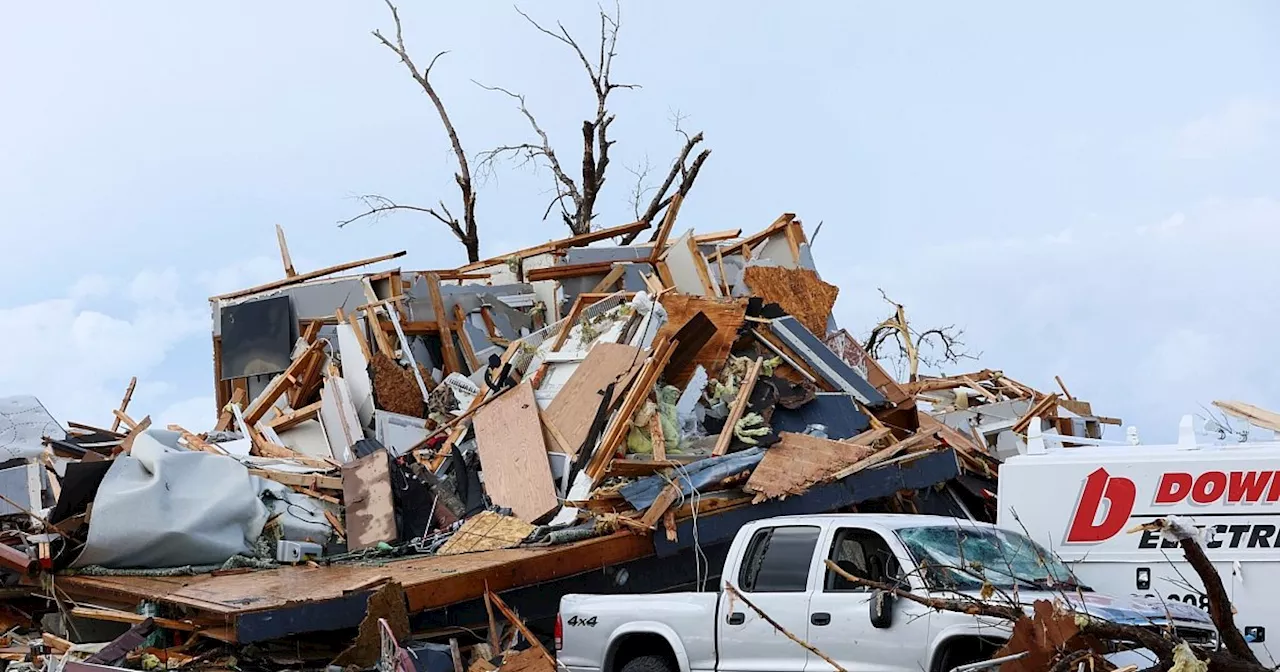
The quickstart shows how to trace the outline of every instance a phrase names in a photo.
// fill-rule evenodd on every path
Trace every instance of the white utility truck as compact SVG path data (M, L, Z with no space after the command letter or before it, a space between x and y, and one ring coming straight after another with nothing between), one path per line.
M1230 442L1231 435L1211 420L1200 432L1189 415L1182 420L1178 444L1062 447L1060 438L1031 431L1026 454L1007 459L1000 468L998 492L999 526L1026 531L1066 562L1081 581L1112 595L1149 597L1207 608L1203 587L1178 545L1153 532L1126 533L1137 525L1172 515L1190 518L1207 533L1202 542L1237 611L1234 620L1264 666L1280 663L1280 648L1272 652L1267 649L1267 629L1279 633L1280 544L1280 442Z
M788 631L850 670L947 672L957 666L989 658L1011 634L1008 621L934 609L853 583L825 565L828 559L855 577L934 597L980 599L984 582L996 589L992 602L1014 594L1025 608L1038 599L1068 601L1075 610L1102 619L1157 628L1172 626L1186 641L1216 648L1218 636L1205 612L1179 603L1166 610L1158 601L1109 599L1075 583L1068 569L1022 533L972 521L921 515L844 514L778 517L749 523L740 529L729 549L721 579ZM831 672L830 664L786 637L734 595L723 590L716 592L602 596L568 594L562 598L556 628L557 658L571 672Z

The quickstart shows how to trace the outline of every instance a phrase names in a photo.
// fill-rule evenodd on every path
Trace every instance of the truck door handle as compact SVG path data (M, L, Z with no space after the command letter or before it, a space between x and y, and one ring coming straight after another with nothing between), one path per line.
M830 624L831 620L831 614L824 612L816 612L811 615L811 624L818 626L825 626Z
M726 622L730 625L742 625L745 621L745 614L742 612L732 612L728 617Z

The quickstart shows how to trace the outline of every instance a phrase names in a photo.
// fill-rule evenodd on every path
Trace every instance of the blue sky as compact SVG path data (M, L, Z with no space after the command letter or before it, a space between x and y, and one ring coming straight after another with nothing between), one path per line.
M628 165L666 163L681 143L670 122L677 109L714 151L680 217L700 230L759 229L787 210L822 230L814 253L825 278L842 286L836 318L859 334L885 315L877 287L903 303L919 323L962 325L980 363L1046 390L1056 374L1100 412L1137 424L1147 439L1172 439L1178 418L1217 398L1239 398L1280 410L1273 302L1280 278L1280 10L1274 3L1086 2L1055 9L1021 3L687 3L625 0L615 79L644 87L614 94L616 148L599 222L630 222ZM391 28L386 7L377 0L181 3L156 2L0 5L0 231L6 252L0 268L0 394L37 393L60 420L107 423L130 375L141 378L133 411L202 430L214 417L207 295L280 277L272 225L284 225L299 270L407 248L406 268L456 267L464 255L437 223L406 215L339 230L334 223L359 211L351 196L372 191L419 204L456 198L447 144L426 98L369 31ZM521 91L564 156L575 156L579 125L594 105L584 74L568 50L529 28L507 2L427 3L402 1L407 40L419 61L447 48L433 76L470 154L527 137L511 100L479 89L472 79ZM549 175L508 169L485 183L478 196L483 250L491 255L565 234L563 224L540 221ZM560 20L586 41L597 27L594 2L522 3L540 21Z

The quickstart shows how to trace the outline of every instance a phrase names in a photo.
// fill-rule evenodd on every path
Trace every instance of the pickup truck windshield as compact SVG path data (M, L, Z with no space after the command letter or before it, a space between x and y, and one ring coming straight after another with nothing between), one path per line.
M923 578L931 588L959 590L977 590L985 583L1008 589L1019 583L1025 588L1079 587L1069 569L1056 557L1022 534L994 528L980 528L953 526L901 528L897 534L922 569Z

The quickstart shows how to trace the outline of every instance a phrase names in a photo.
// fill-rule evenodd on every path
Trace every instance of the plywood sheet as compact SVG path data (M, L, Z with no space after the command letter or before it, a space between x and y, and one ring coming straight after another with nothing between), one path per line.
M668 366L663 373L663 381L681 388L688 382L697 366L702 365L710 377L716 377L726 361L737 336L737 331L745 321L747 299L719 299L691 296L684 294L670 294L659 300L668 314L668 321L659 331L656 340L668 339L673 335L698 312L702 312L715 326L716 332L696 354L692 360L677 366Z
M801 494L810 487L825 480L843 468L853 464L875 452L872 448L795 433L782 432L781 442L769 448L748 481L746 490L757 494L757 500Z
M491 401L476 414L474 424L485 490L495 504L511 508L516 517L530 523L543 519L559 507L557 493L551 473L538 410L531 383L526 381L501 396Z
M752 295L760 297L767 303L776 303L786 312L794 317L812 333L824 335L839 291L839 287L821 281L815 271L801 268L786 268L775 266L747 266L744 274L745 282Z
M536 529L533 525L513 517L490 511L484 511L467 520L437 552L438 555L449 555L514 547L518 545Z
M574 456L585 440L601 399L598 393L610 383L623 380L640 358L638 348L622 344L606 342L597 342L547 407L546 416L565 439L566 447Z
M389 457L385 450L381 450L344 465L342 471L344 500L346 507L346 525L348 548L353 551L371 547L381 542L394 542L398 538L390 476Z

